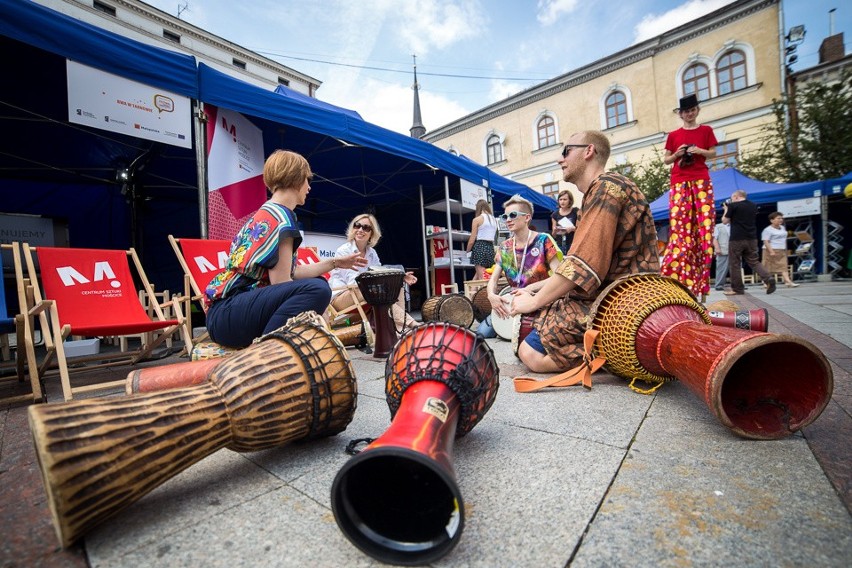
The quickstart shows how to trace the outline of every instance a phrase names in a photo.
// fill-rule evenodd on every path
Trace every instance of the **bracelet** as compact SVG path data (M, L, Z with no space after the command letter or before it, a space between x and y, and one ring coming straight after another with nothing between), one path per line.
M332 268L335 269L336 269L336 259L332 259Z

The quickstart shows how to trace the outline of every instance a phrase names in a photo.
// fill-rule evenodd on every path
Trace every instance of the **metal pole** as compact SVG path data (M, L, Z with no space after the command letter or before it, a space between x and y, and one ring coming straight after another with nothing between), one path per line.
M446 218L447 228L448 249L450 256L450 263L449 267L451 284L455 284L454 263L454 258L453 251L454 253L453 231L451 215L451 208L449 192L449 177L446 175L444 180L445 190Z
M430 275L429 254L428 255L429 238L425 232L425 206L422 187L422 183L419 187L419 193L421 208L421 223L423 239L424 276L424 281L426 289L426 299L431 297Z
M206 170L206 128L207 118L204 112L204 103L199 101L197 104L194 115L195 121L195 144L198 186L199 202L199 212L200 234L201 238L208 238L208 199L208 188Z

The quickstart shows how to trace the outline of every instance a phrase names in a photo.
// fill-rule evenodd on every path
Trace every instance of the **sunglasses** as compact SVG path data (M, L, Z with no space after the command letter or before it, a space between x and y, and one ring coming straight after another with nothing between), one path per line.
M584 148L590 145L588 144L566 144L563 148L562 152L561 154L563 158L567 157L569 153L572 148Z
M531 214L524 212L520 212L514 211L507 214L502 214L498 217L504 221L511 220L515 220L519 216L528 216Z
M369 225L365 225L357 222L353 224L353 229L357 230L361 230L367 233L371 232L373 229L373 227Z

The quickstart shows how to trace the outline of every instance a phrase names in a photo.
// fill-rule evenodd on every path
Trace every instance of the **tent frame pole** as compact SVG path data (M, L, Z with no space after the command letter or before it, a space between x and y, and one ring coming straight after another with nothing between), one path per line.
M196 106L194 114L195 128L195 145L198 188L199 218L200 238L207 239L209 234L208 219L208 190L206 160L206 131L207 117L204 111L204 103L200 101L196 101Z
M423 187L421 183L419 186L419 193L421 209L421 234L424 235L423 241L424 279L427 300L431 296L429 257L428 252L429 240L425 237L426 233L425 228L425 205L423 193Z

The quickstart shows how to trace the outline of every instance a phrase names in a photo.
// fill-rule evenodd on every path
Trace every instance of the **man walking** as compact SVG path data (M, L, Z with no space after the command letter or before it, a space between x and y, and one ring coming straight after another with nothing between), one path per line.
M723 217L722 222L715 224L713 243L716 257L715 286L715 290L719 291L723 291L728 273L728 264L730 233L729 221Z
M742 260L744 259L751 269L758 274L765 285L767 294L772 294L776 289L775 281L768 272L758 260L758 244L755 220L757 212L757 205L748 200L746 192L742 190L735 190L732 195L730 202L724 204L723 222L730 221L729 268L731 280L731 291L724 291L724 295L741 295L745 293L745 289L742 276Z

